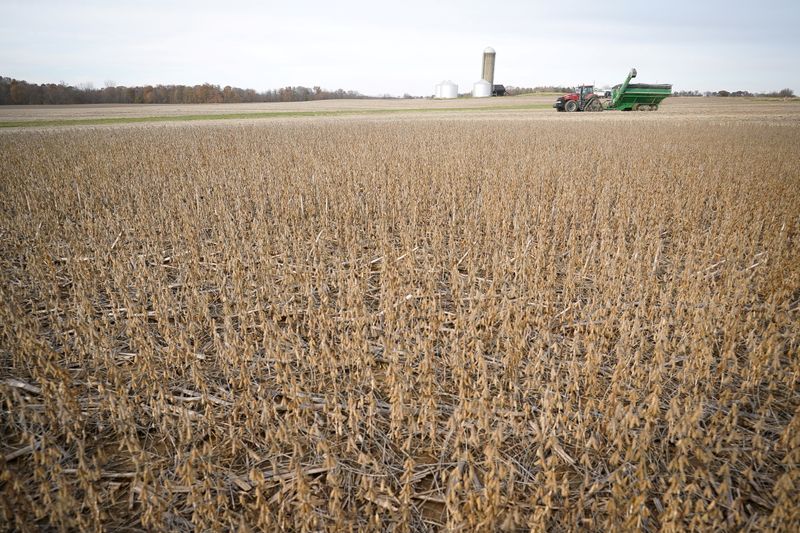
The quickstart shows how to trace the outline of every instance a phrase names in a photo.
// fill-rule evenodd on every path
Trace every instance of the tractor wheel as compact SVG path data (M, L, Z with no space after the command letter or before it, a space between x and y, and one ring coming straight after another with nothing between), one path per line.
M658 104L653 104L655 105L651 105L651 111L657 111L659 107Z
M589 112L599 112L603 110L601 102L596 98L594 98L589 101L585 107L585 110Z
M570 112L574 112L578 110L578 106L576 101L574 100L570 100L566 102L565 101L564 107L565 111Z

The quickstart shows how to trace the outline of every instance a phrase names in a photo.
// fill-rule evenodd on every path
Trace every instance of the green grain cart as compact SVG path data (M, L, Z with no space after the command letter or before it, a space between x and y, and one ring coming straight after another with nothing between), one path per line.
M607 109L612 109L624 111L652 111L657 110L660 103L672 94L670 84L633 84L629 82L638 74L635 67L630 72L622 84L614 86L611 91L607 92L603 95L594 93L594 87L590 85L579 86L577 92L564 95L557 100L553 107L560 111L572 112L577 111L601 111Z

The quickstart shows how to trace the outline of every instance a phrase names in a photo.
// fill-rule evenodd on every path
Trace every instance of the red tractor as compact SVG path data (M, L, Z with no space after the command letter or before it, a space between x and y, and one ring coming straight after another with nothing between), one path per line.
M577 87L577 92L567 94L558 98L556 103L552 106L560 112L568 112L585 111L594 112L603 110L603 105L600 99L609 95L595 95L593 85L585 85Z

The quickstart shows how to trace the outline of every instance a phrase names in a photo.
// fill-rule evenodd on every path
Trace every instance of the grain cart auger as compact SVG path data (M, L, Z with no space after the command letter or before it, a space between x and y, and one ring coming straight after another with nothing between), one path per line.
M652 111L657 110L660 102L671 95L672 86L668 84L631 84L631 80L637 76L637 72L634 67L629 73L624 82L613 87L611 91L607 91L603 94L596 94L592 85L579 86L576 92L559 97L553 107L561 112L590 111L601 111L605 109L612 109L624 111Z

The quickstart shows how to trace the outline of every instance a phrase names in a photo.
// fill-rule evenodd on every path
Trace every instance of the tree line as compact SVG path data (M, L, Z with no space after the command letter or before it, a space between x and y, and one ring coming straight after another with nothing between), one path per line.
M769 97L792 98L795 96L794 91L788 87L779 91L753 93L748 91L730 91L724 90L703 92L695 90L690 90L674 91L672 96L695 96L699 97L704 96L708 97L712 96L727 97ZM552 86L524 87L506 86L506 95L513 96L522 94L539 93L547 92L550 93L571 93L577 90L573 87Z
M779 91L756 93L742 90L734 91L721 90L717 91L708 91L702 92L695 90L674 91L673 96L694 96L698 97L703 96L709 97L713 96L720 97L751 97L755 96L760 97L770 97L791 98L795 97L793 89L786 88Z
M572 93L576 89L573 87L550 86L524 87L506 86L506 95L511 96L515 96L523 94L540 93Z
M210 84L194 85L152 85L128 87L116 85L108 81L103 88L96 88L90 84L75 86L59 83L37 84L0 76L0 105L53 104L175 104L212 103L292 102L315 100L369 98L356 91L339 89L329 90L318 87L289 86L260 92L250 89ZM674 92L674 96L719 96L726 97L759 96L789 98L794 97L793 89L763 93L753 93L746 91L729 91L725 90L700 92L691 90ZM506 86L506 94L510 96L534 93L569 93L574 91L573 87L552 86L524 87ZM380 98L392 98L388 94ZM403 98L413 98L407 94Z
M288 86L283 88L258 92L252 89L206 84L190 86L186 85L152 85L129 87L108 83L102 88L96 88L89 84L73 86L62 83L37 84L0 76L0 105L53 104L171 104L214 103L289 102L316 100L366 98L356 91L334 90L327 90L317 86L310 88L299 86Z

